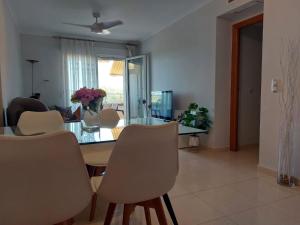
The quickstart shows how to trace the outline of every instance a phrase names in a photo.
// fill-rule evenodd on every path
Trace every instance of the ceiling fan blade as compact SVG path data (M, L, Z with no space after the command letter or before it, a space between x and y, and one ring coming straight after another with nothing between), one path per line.
M111 28L115 26L121 25L124 23L120 20L118 20L114 21L102 22L103 29L107 29Z
M90 28L90 30L92 26L90 25L86 25L71 23L62 23L64 24L74 26L86 28Z

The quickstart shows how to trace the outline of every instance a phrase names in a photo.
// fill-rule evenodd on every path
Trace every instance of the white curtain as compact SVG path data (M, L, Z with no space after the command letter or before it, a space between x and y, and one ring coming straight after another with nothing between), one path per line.
M97 61L94 50L94 42L90 41L80 41L76 40L62 39L61 42L62 51L63 67L63 90L64 100L65 106L71 106L71 95L77 90L83 87L92 88L97 88L98 86L97 65Z

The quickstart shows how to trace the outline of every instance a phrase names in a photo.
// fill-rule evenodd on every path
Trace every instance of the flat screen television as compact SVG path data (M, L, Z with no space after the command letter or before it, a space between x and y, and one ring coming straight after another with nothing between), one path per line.
M152 91L151 94L151 116L157 118L165 119L166 120L172 120L173 118L173 91Z

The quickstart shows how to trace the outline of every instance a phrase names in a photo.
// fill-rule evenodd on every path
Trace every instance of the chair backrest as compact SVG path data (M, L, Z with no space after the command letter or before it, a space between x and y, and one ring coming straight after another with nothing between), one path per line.
M107 108L102 110L101 111L99 115L100 121L100 126L103 127L115 127L118 123L120 119L119 115L118 115L117 111L111 108Z
M29 137L16 137L0 136L0 175L1 179L0 192L0 225L18 225L25 224L32 225L55 224L66 220L73 217L87 206L91 200L92 192L90 182L77 140L71 132L62 131L55 133Z
M27 111L23 113L22 114L18 122L17 126L22 135L30 135L40 133L45 133L56 132L64 129L64 123L63 119L61 115L58 111L36 112L31 112Z
M13 99L8 106L7 111L6 109L7 121L7 125L10 126L16 126L20 117L23 112L28 111L42 112L47 111L49 110L47 106L40 101L36 99L30 98L25 98L20 97Z
M174 185L178 171L178 125L175 121L168 124L160 126L154 126L132 125L126 127L122 132L113 150L106 172L99 189L99 193L107 200L114 203L135 203L152 199L160 196L168 192Z

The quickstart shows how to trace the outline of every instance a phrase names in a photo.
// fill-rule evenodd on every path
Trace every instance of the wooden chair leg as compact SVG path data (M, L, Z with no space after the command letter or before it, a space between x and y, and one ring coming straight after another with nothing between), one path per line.
M116 206L116 204L114 203L110 203L106 214L104 225L110 225L113 218L114 213Z
M146 222L147 225L151 225L152 224L151 221L151 216L149 207L146 207L145 205L144 210L145 214Z
M124 206L123 217L123 221L122 225L129 225L130 221L130 216L132 212L133 212L135 208L135 204L125 204Z
M163 207L161 201L161 199L159 198L157 198L153 200L153 204L157 215L158 219L160 225L167 225L167 222Z
M89 221L90 221L94 220L96 208L97 200L97 195L95 192L93 196L92 195L91 207Z
M86 165L88 172L88 173L90 177L97 176L102 176L106 169L106 167L104 166L98 167L96 166Z
M89 176L90 177L94 176L95 168L93 166L87 165L86 166Z
M168 194L167 194L163 195L163 197L164 201L169 213L171 218L174 225L178 225L178 222L174 211L170 200Z
M103 174L105 171L106 167L102 166L103 167L95 167L94 176L103 176Z

